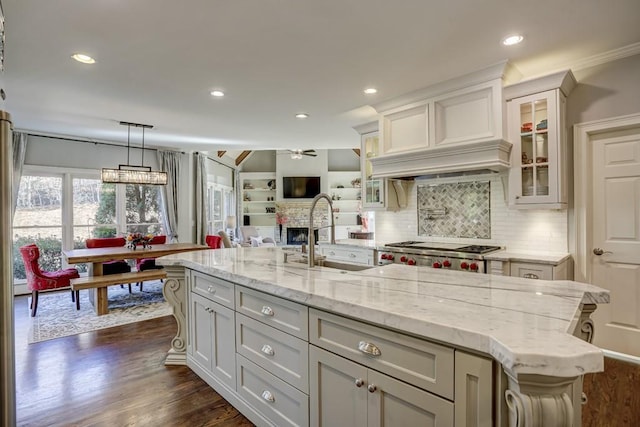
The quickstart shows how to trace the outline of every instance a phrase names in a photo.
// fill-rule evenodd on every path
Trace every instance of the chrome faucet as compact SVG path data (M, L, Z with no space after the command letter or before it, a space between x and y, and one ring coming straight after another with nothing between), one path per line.
M331 216L331 244L335 244L335 224L332 204L331 197L326 193L319 193L312 201L310 210L309 219L308 240L309 244L308 257L309 266L314 268L315 264L315 236L313 224L313 215L315 207L318 201L323 198L327 200Z

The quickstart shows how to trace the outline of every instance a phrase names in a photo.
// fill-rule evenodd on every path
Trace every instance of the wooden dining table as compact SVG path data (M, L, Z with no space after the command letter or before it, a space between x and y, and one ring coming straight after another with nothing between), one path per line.
M68 264L73 264L90 263L88 277L103 276L103 263L108 261L149 258L154 258L177 253L209 249L209 246L190 243L171 243L167 244L160 244L149 246L145 248L138 247L134 250L126 246L118 247L92 248L67 250L63 252ZM87 287L86 288L89 292L89 298L95 309L98 315L106 314L108 310L107 286ZM133 272L122 275L130 279L127 283L131 283L144 280L136 280L137 275L144 279L144 272ZM75 279L87 282L87 278Z

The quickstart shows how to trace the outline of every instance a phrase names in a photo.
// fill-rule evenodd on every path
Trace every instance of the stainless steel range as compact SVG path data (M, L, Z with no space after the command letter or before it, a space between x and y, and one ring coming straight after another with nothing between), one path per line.
M502 249L500 246L455 244L449 243L439 243L415 241L404 241L406 242L390 243L379 249L378 261L379 265L396 263L464 271L483 273L487 271L486 261L483 255Z

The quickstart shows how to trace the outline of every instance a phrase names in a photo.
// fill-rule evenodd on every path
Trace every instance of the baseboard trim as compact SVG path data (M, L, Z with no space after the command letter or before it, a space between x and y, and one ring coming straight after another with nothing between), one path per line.
M623 353L621 353L609 350L604 349L602 350L605 356L614 359L635 364L640 365L640 357L635 356Z

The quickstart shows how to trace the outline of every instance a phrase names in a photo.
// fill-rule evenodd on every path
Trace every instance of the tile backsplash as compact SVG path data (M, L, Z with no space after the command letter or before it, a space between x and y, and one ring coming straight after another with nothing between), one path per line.
M417 184L417 222L418 236L491 239L490 181L471 181L469 182L461 182L434 184Z
M476 244L499 245L515 251L568 253L568 210L523 210L509 208L506 203L501 173L493 175L476 175L455 179L417 180L411 183L407 196L408 207L397 211L375 211L375 242L386 243L408 240L421 240L425 241ZM490 181L491 239L423 236L418 234L417 205L417 187L422 184L485 181Z

